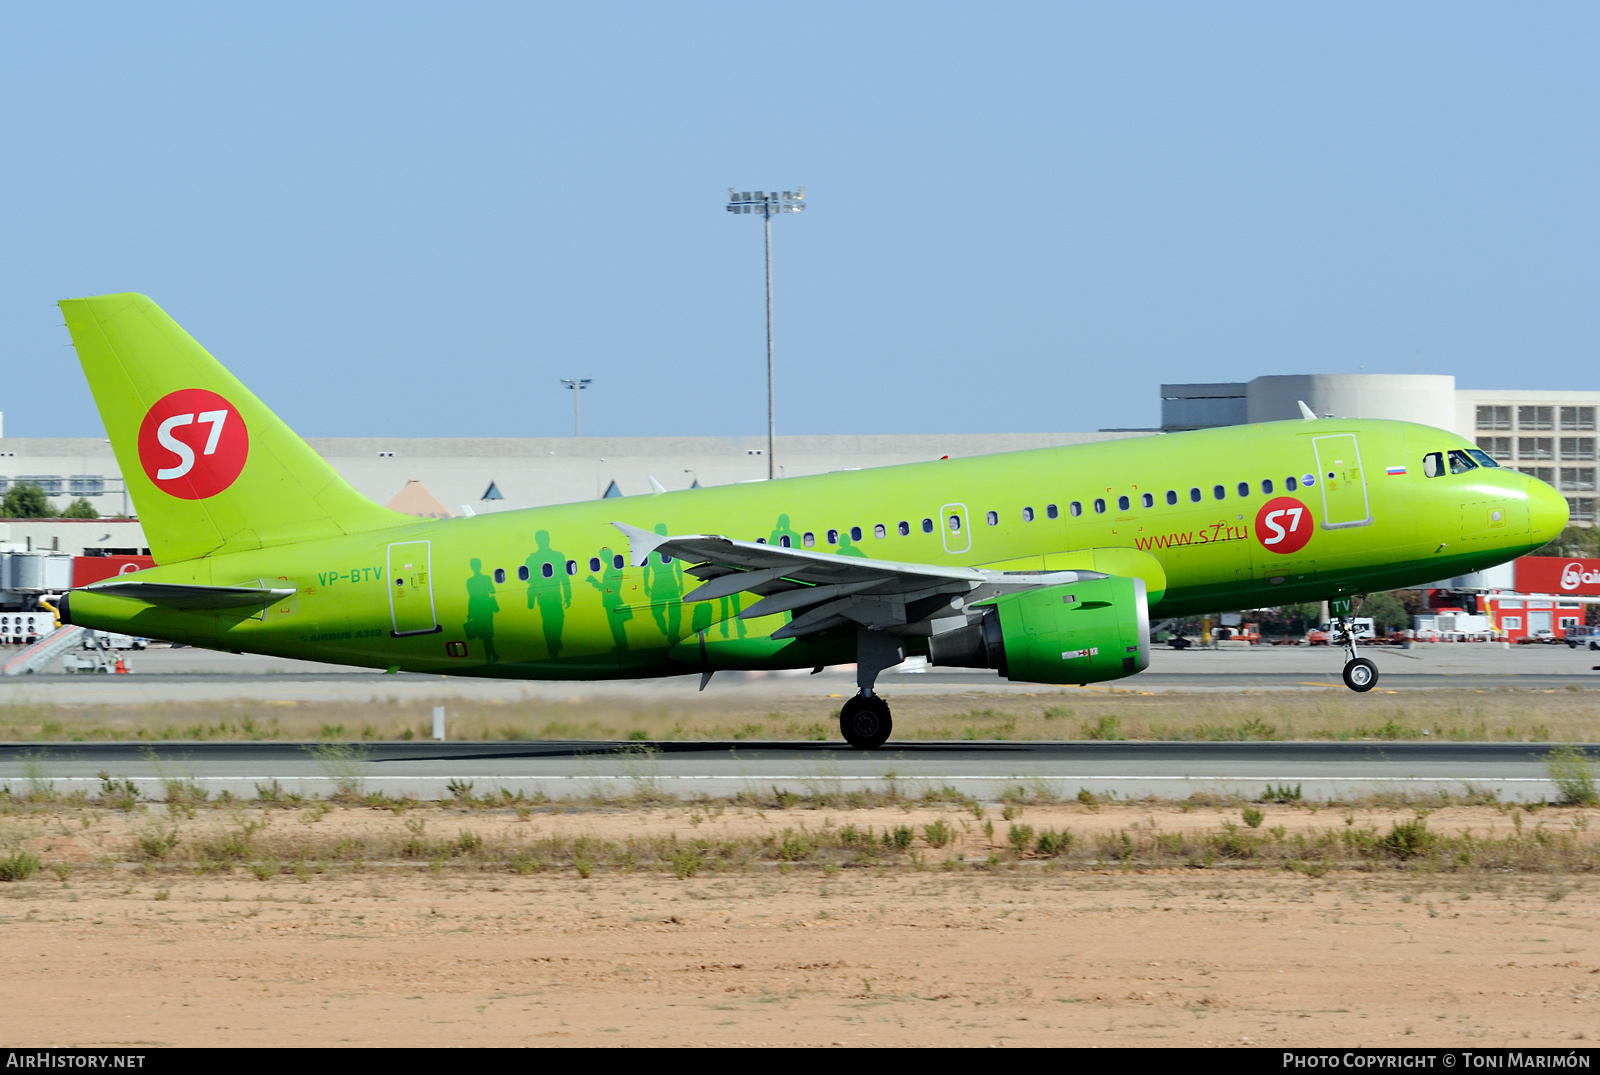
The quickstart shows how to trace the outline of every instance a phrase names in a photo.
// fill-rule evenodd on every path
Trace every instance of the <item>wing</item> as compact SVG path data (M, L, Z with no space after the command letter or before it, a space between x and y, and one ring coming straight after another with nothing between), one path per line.
M236 607L264 607L295 593L293 588L270 589L254 587L181 584L134 580L112 580L83 587L85 591L138 600L158 606L182 609L216 609Z
M970 604L1006 592L1107 576L1094 571L1004 572L976 568L895 562L740 541L717 535L661 535L616 521L612 524L629 539L631 564L641 567L653 551L673 556L693 565L685 569L704 583L684 596L684 602L710 601L745 591L761 598L739 612L739 618L753 618L785 612L794 613L791 621L771 634L774 639L814 634L849 622L899 635L931 635L965 625Z

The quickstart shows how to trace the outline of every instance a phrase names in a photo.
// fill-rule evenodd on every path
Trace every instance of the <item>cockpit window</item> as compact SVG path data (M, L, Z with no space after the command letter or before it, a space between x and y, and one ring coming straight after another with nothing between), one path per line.
M1482 467L1489 468L1498 468L1499 464L1490 456L1486 453L1477 449L1467 449L1466 454L1468 455Z
M1429 478L1441 476L1445 473L1444 464L1444 457L1442 452L1433 452L1425 455L1423 459L1423 473Z
M1477 464L1464 450L1451 450L1449 454L1450 474L1460 474L1477 468Z

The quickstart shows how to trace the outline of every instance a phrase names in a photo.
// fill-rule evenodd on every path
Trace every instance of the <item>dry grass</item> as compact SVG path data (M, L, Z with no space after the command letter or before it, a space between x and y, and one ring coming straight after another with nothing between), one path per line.
M1600 742L1600 710L1594 690L1412 691L1355 695L1340 688L1291 692L1151 693L1128 689L1042 688L1037 694L969 694L893 696L897 740L1062 740L1085 739L1250 740L1321 739ZM433 700L368 703L250 702L106 706L0 705L0 741L405 740L429 735ZM471 702L449 699L451 738L495 740L829 740L837 738L837 699L803 698L757 703L703 696L651 706L616 698Z
M129 868L149 876L254 874L258 879L337 873L594 873L741 874L766 870L1057 871L1079 872L1262 871L1320 876L1330 873L1438 874L1471 878L1514 874L1583 875L1600 868L1600 844L1583 809L1535 807L1437 797L1407 802L1387 798L1336 806L1267 800L1258 807L1201 796L1178 802L1051 801L1016 791L1001 813L952 792L930 792L915 800L882 791L867 799L787 794L648 804L600 800L546 801L499 793L430 803L351 795L338 802L287 795L269 787L259 800L208 799L185 788L162 803L130 801L124 788L109 777L100 796L55 797L46 793L0 796L0 863L0 883L40 873L65 881L74 873L113 876Z

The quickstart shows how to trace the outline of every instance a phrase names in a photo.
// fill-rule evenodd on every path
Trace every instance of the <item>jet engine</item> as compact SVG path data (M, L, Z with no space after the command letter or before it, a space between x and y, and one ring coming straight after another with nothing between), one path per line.
M1144 580L1134 577L1102 577L1008 594L975 603L972 610L978 617L963 627L933 636L929 641L929 663L940 666L994 668L1009 680L1058 684L1082 684L1122 678L1144 670L1149 665L1150 629Z

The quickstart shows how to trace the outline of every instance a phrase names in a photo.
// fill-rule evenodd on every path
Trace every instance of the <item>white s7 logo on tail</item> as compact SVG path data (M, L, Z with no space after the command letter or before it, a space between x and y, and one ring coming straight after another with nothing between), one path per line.
M156 433L159 444L178 457L178 466L159 469L156 473L157 480L169 480L179 478L189 473L195 462L193 448L173 435L174 428L200 422L211 426L202 455L215 455L223 426L228 414L227 410L213 410L204 412L174 415L161 422Z

